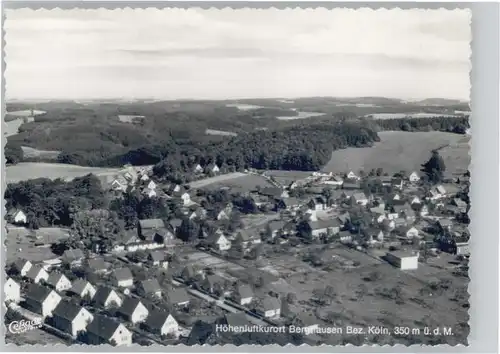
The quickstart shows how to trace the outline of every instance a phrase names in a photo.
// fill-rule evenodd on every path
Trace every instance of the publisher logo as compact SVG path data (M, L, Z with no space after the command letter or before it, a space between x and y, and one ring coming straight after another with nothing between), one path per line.
M8 330L13 334L17 334L26 332L35 329L42 327L42 323L41 319L36 319L34 320L25 320L15 321L11 322L8 326Z

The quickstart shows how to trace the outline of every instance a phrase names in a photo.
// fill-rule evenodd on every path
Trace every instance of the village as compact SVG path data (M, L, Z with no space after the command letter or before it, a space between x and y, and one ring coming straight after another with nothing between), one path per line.
M230 187L211 190L166 182L155 178L151 169L125 166L120 174L100 177L102 186L115 199L137 190L145 198L166 199L182 212L167 219L141 219L119 239L94 243L89 247L68 248L59 256L51 256L50 247L70 237L71 230L52 228L27 230L24 210L11 210L8 215L6 252L19 255L6 265L5 300L9 310L6 320L22 319L41 324L41 329L71 343L127 345L138 343L144 345L199 344L206 340L205 324L276 326L295 324L311 329L346 322L337 314L339 309L355 312L363 296L380 296L381 301L402 305L404 295L391 296L395 288L418 286L435 288L467 274L470 237L467 226L469 173L452 176L445 175L437 185L424 181L420 171L390 176L373 170L369 173L348 171L344 174L315 172L284 185L266 171L245 170L245 174L269 181L269 187L260 187L233 195ZM223 175L218 165L212 164L205 166L195 165L192 172L201 180ZM308 344L339 343L339 337L311 334L301 339ZM384 279L399 279L391 290L389 285L371 295L365 284L384 283ZM410 298L432 313L425 300ZM375 339L363 337L362 342ZM367 320L363 324L378 324Z

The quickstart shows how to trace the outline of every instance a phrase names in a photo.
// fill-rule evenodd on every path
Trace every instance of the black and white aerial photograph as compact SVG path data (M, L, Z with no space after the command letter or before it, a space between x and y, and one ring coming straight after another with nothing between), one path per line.
M469 333L469 233L471 13L468 9L252 9L151 8L143 9L6 9L4 25L5 113L2 129L4 147L3 296L4 342L17 346L88 345L140 346L249 345L467 345Z

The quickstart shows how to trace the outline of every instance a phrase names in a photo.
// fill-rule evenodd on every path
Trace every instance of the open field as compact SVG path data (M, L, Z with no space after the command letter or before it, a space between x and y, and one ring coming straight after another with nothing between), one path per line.
M226 131L217 130L211 129L206 129L205 133L208 135L228 136L237 136L237 133Z
M28 110L18 110L20 111L16 111L8 112L7 111L6 116L11 117L30 117L47 113L46 111L38 110L32 110L34 111Z
M31 117L23 117L21 118L13 119L8 121L6 120L2 128L5 137L7 137L18 134L19 130L19 127L25 123L26 122L33 122L35 118Z
M23 228L11 228L4 238L4 245L6 249L6 262L7 264L21 258L29 260L33 262L40 262L46 260L57 258L58 256L53 253L49 247L36 247L34 242L39 242L47 238L42 235L42 240L37 240L35 234L27 229Z
M312 175L312 172L308 171L289 171L271 170L267 170L269 171L265 171L266 175L271 176L279 183L283 185L287 185L295 181L304 179Z
M98 175L105 173L116 173L121 170L117 168L103 168L80 166L67 164L45 163L21 163L6 167L6 179L7 183L13 183L29 179L44 178L55 179L59 178L70 179L77 177L86 175L90 173Z
M440 148L440 153L444 160L449 173L467 171L470 160L469 153L468 137L456 134L441 132L413 132L387 131L378 133L381 140L372 147L360 148L350 148L334 151L331 160L322 170L329 172L344 172L350 170L357 171L362 170L367 171L381 167L385 172L394 173L403 170L407 171L420 170L422 164L428 160L431 154L431 150Z
M233 190L249 191L257 188L257 186L264 187L273 187L270 183L262 177L255 175L247 175L242 173L236 172L237 173L232 173L214 177L190 183L191 188L203 188L205 187L212 190L219 189L223 187L227 187Z
M145 119L145 116L137 115L118 115L118 119L122 122L129 123L133 123Z
M426 113L420 112L418 113L379 113L369 114L368 117L371 117L375 119L387 119L412 118L422 118L447 117L455 117L456 115L445 114L441 113Z
M38 158L53 159L57 159L60 153L59 151L40 150L26 146L21 146L21 148L23 152L23 158Z
M441 339L451 343L463 342L467 336L463 324L467 322L467 309L462 307L464 299L454 301L460 292L466 289L467 279L453 276L449 271L439 270L432 271L432 278L444 285L432 289L428 283L430 266L421 264L416 271L401 271L382 261L363 253L339 247L328 251L332 259L356 262L359 266L348 269L340 267L336 263L326 271L319 268L313 268L303 262L296 256L290 254L274 255L269 261L270 265L284 277L273 288L281 292L293 292L297 297L298 306L301 313L313 313L325 319L328 313L333 314L337 325L384 326L391 328L395 326L405 326L416 328L444 326L453 328L456 337ZM330 302L320 306L311 301L317 291L323 289L327 286L331 286L335 293ZM371 281L370 277L372 273L377 273L377 280ZM389 337L381 340L391 340Z

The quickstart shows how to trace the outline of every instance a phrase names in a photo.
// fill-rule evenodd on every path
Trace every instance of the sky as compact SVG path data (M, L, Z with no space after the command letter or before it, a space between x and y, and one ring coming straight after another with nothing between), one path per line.
M36 10L26 9L6 10L5 31L6 99L72 99L117 98L191 99L286 98L314 96L333 96L344 97L379 96L412 99L438 97L468 100L470 91L470 12L466 10L449 10L293 9L286 10L258 9L130 9L119 10Z

